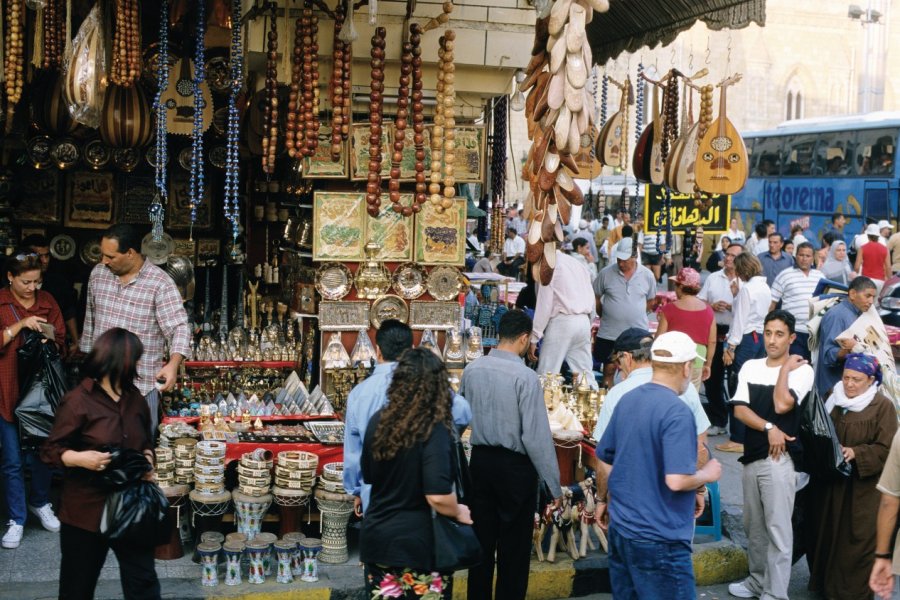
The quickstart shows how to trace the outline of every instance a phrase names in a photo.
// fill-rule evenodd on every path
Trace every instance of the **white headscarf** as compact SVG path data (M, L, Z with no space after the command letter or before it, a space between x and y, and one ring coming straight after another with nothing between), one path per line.
M839 240L835 240L832 244L829 249L828 255L821 269L827 279L845 284L848 283L848 277L852 270L850 263L846 255L843 261L838 260L835 255L836 250L839 245L846 247L846 242Z

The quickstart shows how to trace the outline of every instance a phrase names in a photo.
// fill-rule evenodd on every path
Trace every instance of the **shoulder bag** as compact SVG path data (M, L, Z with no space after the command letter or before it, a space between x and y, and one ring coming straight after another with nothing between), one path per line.
M805 402L801 407L800 422L800 439L803 450L803 470L812 476L822 480L834 480L849 477L852 473L852 467L844 458L832 419L825 408L823 401L814 385Z
M462 524L452 518L440 514L432 509L432 526L434 541L434 570L441 573L448 573L469 568L478 565L482 560L482 548L471 525ZM454 488L459 498L469 493L468 467L461 441L454 429L452 433L451 452L455 474Z

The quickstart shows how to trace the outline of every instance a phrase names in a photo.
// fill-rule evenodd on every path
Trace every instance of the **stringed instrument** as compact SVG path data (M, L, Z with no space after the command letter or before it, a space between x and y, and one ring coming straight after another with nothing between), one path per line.
M658 125L659 111L659 103L658 90L656 85L652 85L652 96L653 118L642 133L635 147L632 163L632 169L635 176L641 182L650 182L651 160L651 151L654 139L656 136L655 130Z
M194 99L193 88L194 66L193 62L190 58L184 57L179 60L172 72L177 78L170 80L168 86L162 95L161 102L170 112L167 116L167 131L172 134L181 135L192 135L194 124ZM213 121L213 104L211 92L206 80L199 86L204 102L202 121L203 132L205 132Z
M659 104L659 99L656 87L654 85L653 106L654 121L650 147L648 178L653 185L662 185L664 182L664 155L663 144L665 137L666 121L666 117L665 113L660 111ZM663 94L663 102L666 103L666 98L669 93L669 87L665 86Z
M673 190L677 190L677 181L678 167L684 152L685 142L690 131L693 125L693 97L689 85L689 81L686 80L684 85L685 89L682 98L682 103L681 112L682 116L680 130L681 134L671 146L665 165L665 182L668 187Z
M608 77L608 81L620 89L621 96L618 110L602 126L595 145L595 155L603 165L618 167L624 170L626 166L627 156L627 138L628 106L634 104L634 91L629 77L622 84Z
M726 105L727 87L741 80L741 75L737 74L717 84L720 89L720 105L719 114L700 141L696 166L696 183L700 190L712 194L734 194L742 189L748 176L748 159L745 145L740 135L727 117Z

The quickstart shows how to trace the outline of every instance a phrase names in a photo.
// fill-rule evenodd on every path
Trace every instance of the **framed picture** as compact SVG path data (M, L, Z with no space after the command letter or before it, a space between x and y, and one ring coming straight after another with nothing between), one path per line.
M13 220L17 222L32 222L46 224L60 224L59 205L59 192L60 172L55 169L42 171L29 170L28 176L19 178L21 185L16 192L11 192L11 196L20 196L16 198L11 198L13 206Z
M20 230L20 235L22 239L23 239L31 235L37 235L46 236L46 229L42 227L21 227Z
M189 259L193 262L195 259L196 242L190 239L179 238L174 240L175 249L172 253L173 256L185 257Z
M370 327L369 318L369 303L365 301L321 301L319 305L319 330L326 331L366 330Z
M370 126L368 122L364 123L355 123L351 125L350 144L350 179L356 181L366 181L368 176ZM389 121L384 121L382 127L382 178L389 178L391 162L391 149L388 132L392 130L393 124Z
M400 178L401 182L415 182L415 146L413 137L414 133L410 127L405 131L404 146L400 168L401 169ZM426 182L428 177L431 157L430 138L431 129L427 126L423 132L423 136L424 140L423 144L425 157L423 163L426 175ZM396 131L393 123L387 130L390 137L388 145L391 150L396 137Z
M197 265L204 264L209 261L218 259L221 251L221 240L217 238L210 239L208 238L205 238L197 240Z
M358 192L326 192L316 191L313 196L314 214L313 261L325 261L330 260L356 262L364 260L364 253L366 226L365 194Z
M124 190L119 198L118 219L125 223L149 225L149 208L157 192L154 177L128 176L120 175L118 182L119 189Z
M108 227L113 222L114 212L114 177L112 173L106 172L72 172L67 175L65 216L64 225L68 227L78 227L102 229Z
M476 182L481 182L485 179L483 171L486 139L484 126L464 126L456 128L455 140L456 144L455 155L455 175L457 183Z
M312 157L303 158L303 176L312 179L345 179L348 175L348 162L347 141L342 142L340 158L336 161L332 160L331 151L332 140L331 136L332 128L323 126L319 130L319 140L316 152Z
M425 203L420 211L415 217L415 262L420 264L431 265L443 264L460 266L464 265L465 251L465 232L467 201L462 198L456 198L452 207L439 215L430 201Z
M383 202L378 218L372 217L366 213L366 226L367 242L375 242L381 246L381 250L378 256L378 260L407 262L412 260L413 252L413 217L406 217L394 211L389 202ZM414 194L401 194L400 203L404 206L410 206L414 199Z
M190 180L186 178L171 178L169 192L169 205L166 211L167 228L174 229L191 229ZM197 210L196 221L193 227L197 229L209 229L211 225L211 201L212 197L210 184L204 187L204 197Z

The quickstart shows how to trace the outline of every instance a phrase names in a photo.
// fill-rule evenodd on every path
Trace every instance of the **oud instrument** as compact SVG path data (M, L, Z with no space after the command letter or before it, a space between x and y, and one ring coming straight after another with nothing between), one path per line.
M726 107L727 88L741 80L741 75L737 74L717 84L720 90L720 101L719 114L700 141L696 166L696 182L699 189L710 194L734 194L742 189L748 176L748 159L745 145L742 138L728 118Z
M169 133L179 135L192 135L194 125L194 106L193 91L194 65L190 58L184 57L179 60L172 72L178 74L177 80L171 81L161 98L161 104L172 111L167 117L167 129ZM204 102L204 107L202 117L202 126L204 133L213 120L213 104L211 92L205 79L200 88Z
M608 77L609 82L620 89L622 95L620 101L618 110L604 124L597 138L595 149L596 155L602 164L626 169L627 161L627 137L628 107L634 104L634 91L629 77L624 82L620 83Z

